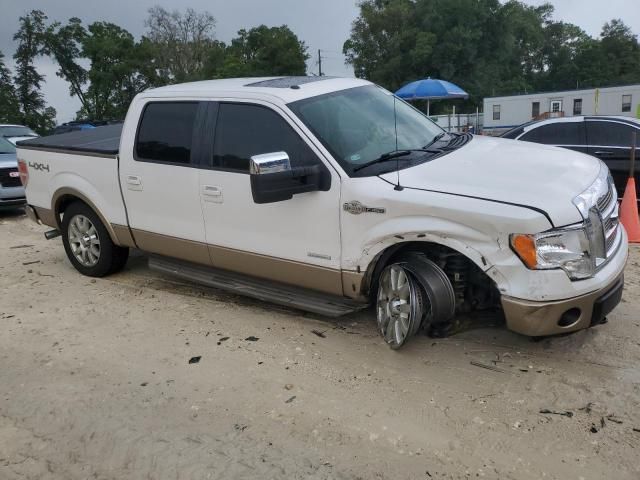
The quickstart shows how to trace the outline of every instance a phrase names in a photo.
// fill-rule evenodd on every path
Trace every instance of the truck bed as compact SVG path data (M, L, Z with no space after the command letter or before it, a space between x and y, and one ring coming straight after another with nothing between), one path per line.
M62 134L39 137L18 142L18 147L22 149L40 150L70 153L75 153L92 156L110 157L114 157L118 154L123 124L116 124L97 127L93 129L77 131Z

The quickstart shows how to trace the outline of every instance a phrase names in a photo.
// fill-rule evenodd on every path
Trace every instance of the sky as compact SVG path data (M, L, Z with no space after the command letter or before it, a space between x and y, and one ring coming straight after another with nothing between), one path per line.
M229 42L241 28L250 28L263 24L270 26L288 25L306 44L312 57L307 64L310 71L317 71L317 49L323 50L323 73L328 75L353 76L353 70L344 64L341 47L350 34L351 24L358 14L357 0L110 0L106 1L86 0L0 0L0 49L5 55L8 64L12 68L12 57L16 46L12 39L17 27L18 17L33 9L43 10L51 20L64 21L73 16L78 16L87 24L100 20L116 23L138 37L144 33L144 20L150 7L159 5L169 10L183 10L188 7L201 11L207 10L215 16L217 21L216 36L219 40ZM549 0L555 7L555 19L577 24L592 36L598 36L604 23L613 18L622 18L636 34L640 34L640 0ZM38 59L37 68L46 77L43 89L47 102L56 109L58 122L68 121L74 118L80 103L69 96L67 83L55 76L56 66L48 59ZM524 0L527 4L540 5L546 0Z

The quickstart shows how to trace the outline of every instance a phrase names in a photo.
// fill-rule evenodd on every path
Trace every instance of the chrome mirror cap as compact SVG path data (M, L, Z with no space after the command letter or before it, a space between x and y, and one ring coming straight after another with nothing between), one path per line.
M251 156L250 161L250 174L257 175L282 172L291 170L290 160L288 154L283 151L279 152L275 152Z

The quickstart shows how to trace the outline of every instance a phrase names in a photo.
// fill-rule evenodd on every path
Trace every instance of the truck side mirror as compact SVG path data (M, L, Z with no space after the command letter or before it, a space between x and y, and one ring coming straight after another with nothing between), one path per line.
M250 161L250 178L253 200L258 204L273 203L291 199L296 194L322 190L326 191L330 189L331 179L330 175L323 166L317 165L292 168L288 154L282 151L251 156Z
M291 170L291 166L289 157L287 153L283 151L279 152L275 152L257 155L250 157L250 175L259 175L282 172Z

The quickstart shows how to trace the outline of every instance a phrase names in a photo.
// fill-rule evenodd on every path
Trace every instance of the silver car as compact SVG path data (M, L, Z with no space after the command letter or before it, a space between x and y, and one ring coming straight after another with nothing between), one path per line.
M26 204L25 191L20 178L18 167L15 147L11 142L4 138L0 137L0 209L20 207Z
M0 124L0 137L4 138L11 142L14 146L18 141L25 140L40 136L28 127L20 125L16 125Z

